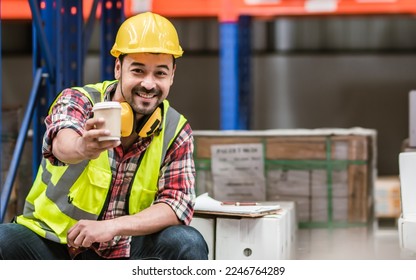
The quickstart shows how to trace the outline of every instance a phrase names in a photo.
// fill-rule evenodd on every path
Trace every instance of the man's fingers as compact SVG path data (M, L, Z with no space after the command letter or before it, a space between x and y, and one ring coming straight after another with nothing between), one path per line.
M88 120L87 120L85 124L85 130L89 131L90 130L94 129L98 129L102 128L105 122L105 119L103 118L92 118Z

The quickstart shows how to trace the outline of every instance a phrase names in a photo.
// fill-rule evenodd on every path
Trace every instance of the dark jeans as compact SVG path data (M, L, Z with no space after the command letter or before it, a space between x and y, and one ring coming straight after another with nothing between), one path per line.
M129 259L153 259L168 260L183 259L204 260L208 258L208 248L204 239L200 233L194 228L189 226L180 225L169 227L159 232L149 235L132 237L131 248L131 255ZM65 260L70 259L67 249L67 245L54 242L41 237L26 227L15 223L9 223L5 224L0 224L0 259L10 259L8 260L24 259L53 260L58 259ZM103 259L92 250L88 250L78 255L76 259Z

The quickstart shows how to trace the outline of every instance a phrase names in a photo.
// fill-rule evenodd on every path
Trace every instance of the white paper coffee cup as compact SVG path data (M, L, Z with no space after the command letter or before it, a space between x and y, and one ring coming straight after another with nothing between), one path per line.
M94 118L104 118L105 120L104 127L103 125L102 129L108 129L112 133L108 136L98 138L99 141L112 140L119 140L121 136L121 106L119 102L107 101L109 102L99 102L94 104L93 110L94 114Z

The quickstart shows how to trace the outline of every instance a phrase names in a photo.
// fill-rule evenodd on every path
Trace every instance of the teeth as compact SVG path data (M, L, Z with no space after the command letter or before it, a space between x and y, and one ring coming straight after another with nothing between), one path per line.
M148 98L149 99L153 97L155 95L151 94L139 93L139 96L144 98Z

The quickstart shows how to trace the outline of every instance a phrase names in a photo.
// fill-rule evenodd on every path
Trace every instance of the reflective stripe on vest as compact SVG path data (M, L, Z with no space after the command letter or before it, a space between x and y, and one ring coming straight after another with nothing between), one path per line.
M42 174L42 179L43 183L48 185L46 192L46 196L57 205L61 212L71 217L76 220L84 219L93 220L98 219L98 215L90 213L74 206L71 202L71 197L67 195L63 196L62 194L69 194L71 188L84 170L88 163L86 160L78 164L69 166L59 180L55 186L51 181L52 175L46 167L46 160L42 160L41 164L45 171Z

